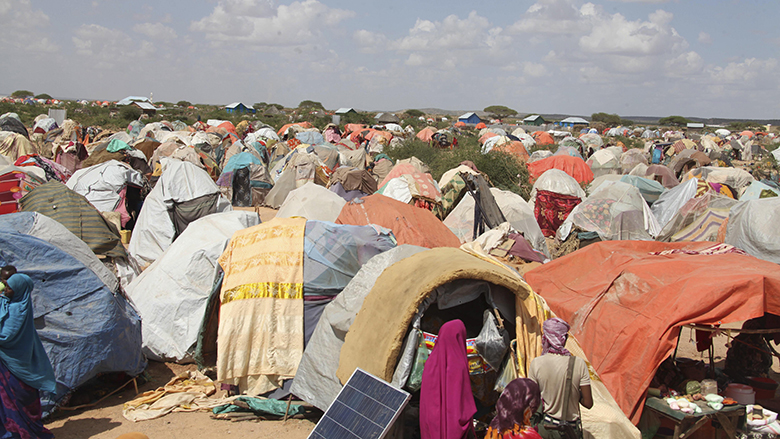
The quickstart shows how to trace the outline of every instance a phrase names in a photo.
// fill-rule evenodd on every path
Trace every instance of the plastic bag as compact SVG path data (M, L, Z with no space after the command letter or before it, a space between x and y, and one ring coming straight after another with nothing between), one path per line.
M426 362L429 356L429 352L424 339L422 332L418 330L418 346L406 386L407 389L414 392L421 388L422 376L425 362Z
M500 370L504 357L509 346L509 336L502 326L500 329L496 318L490 309L484 311L483 316L483 326L475 341L476 347L479 354L494 370Z
M519 377L517 363L517 358L514 351L514 346L510 350L509 355L507 355L501 368L494 388L495 391L501 393L511 381ZM514 345L515 341L511 342Z

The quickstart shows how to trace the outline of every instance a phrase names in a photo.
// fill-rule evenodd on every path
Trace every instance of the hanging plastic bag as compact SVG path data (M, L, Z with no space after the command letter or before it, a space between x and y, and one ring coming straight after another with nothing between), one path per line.
M518 368L518 363L515 351L516 340L512 340L509 351L509 355L507 355L501 368L494 388L496 392L501 393L511 381L519 377Z
M407 389L414 392L421 388L422 377L424 365L428 358L429 354L422 331L418 330L418 345L410 374L406 386Z
M501 324L501 328L492 311L488 309L483 312L483 326L475 341L477 350L480 356L496 371L500 370L503 361L508 348L510 339L508 334Z

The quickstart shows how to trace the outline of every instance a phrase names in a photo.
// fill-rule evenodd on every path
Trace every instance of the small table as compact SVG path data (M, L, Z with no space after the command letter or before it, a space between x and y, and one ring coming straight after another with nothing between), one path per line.
M702 409L702 413L687 414L680 411L671 409L664 399L656 397L648 397L645 404L645 408L649 408L659 415L671 420L675 423L674 439L683 439L687 438L700 428L708 421L714 419L721 425L717 432L717 438L721 437L722 432L726 432L726 437L736 439L736 435L738 424L741 418L745 416L746 412L744 405L725 406L720 410L715 410L700 401L696 401Z

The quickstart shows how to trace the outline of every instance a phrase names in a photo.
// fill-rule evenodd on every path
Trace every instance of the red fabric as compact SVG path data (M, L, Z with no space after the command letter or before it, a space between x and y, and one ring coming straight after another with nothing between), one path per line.
M530 181L533 182L546 171L553 168L561 170L573 177L579 183L588 183L594 180L594 175L590 168L582 158L565 155L555 155L550 157L527 164L530 175Z
M462 320L450 320L441 327L435 346L423 369L420 399L420 427L422 439L464 439L473 429L473 416L477 412L471 387L466 349L466 329Z
M545 236L550 237L554 236L557 230L571 212L582 200L578 197L560 194L548 191L539 190L537 194L534 206L534 215L539 226Z
M339 224L365 225L372 224L391 229L399 245L406 244L416 245L428 248L443 247L460 247L460 240L431 212L393 199L380 194L374 194L345 204L335 223Z
M635 423L639 422L647 389L660 363L673 352L681 326L690 323L710 325L740 322L770 313L780 315L780 265L743 255L733 253L712 255L676 253L668 255L653 255L649 253L675 249L700 251L712 246L710 242L664 243L649 241L608 241L593 244L528 272L525 277L535 292L542 295L556 315L572 323L571 334L575 336L609 391L626 415Z

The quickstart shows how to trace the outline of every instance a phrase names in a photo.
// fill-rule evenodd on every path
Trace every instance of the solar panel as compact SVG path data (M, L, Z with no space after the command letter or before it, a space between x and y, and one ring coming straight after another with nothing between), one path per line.
M357 368L310 434L308 439L379 439L383 438L411 397L409 393L393 387L386 382L362 370Z

